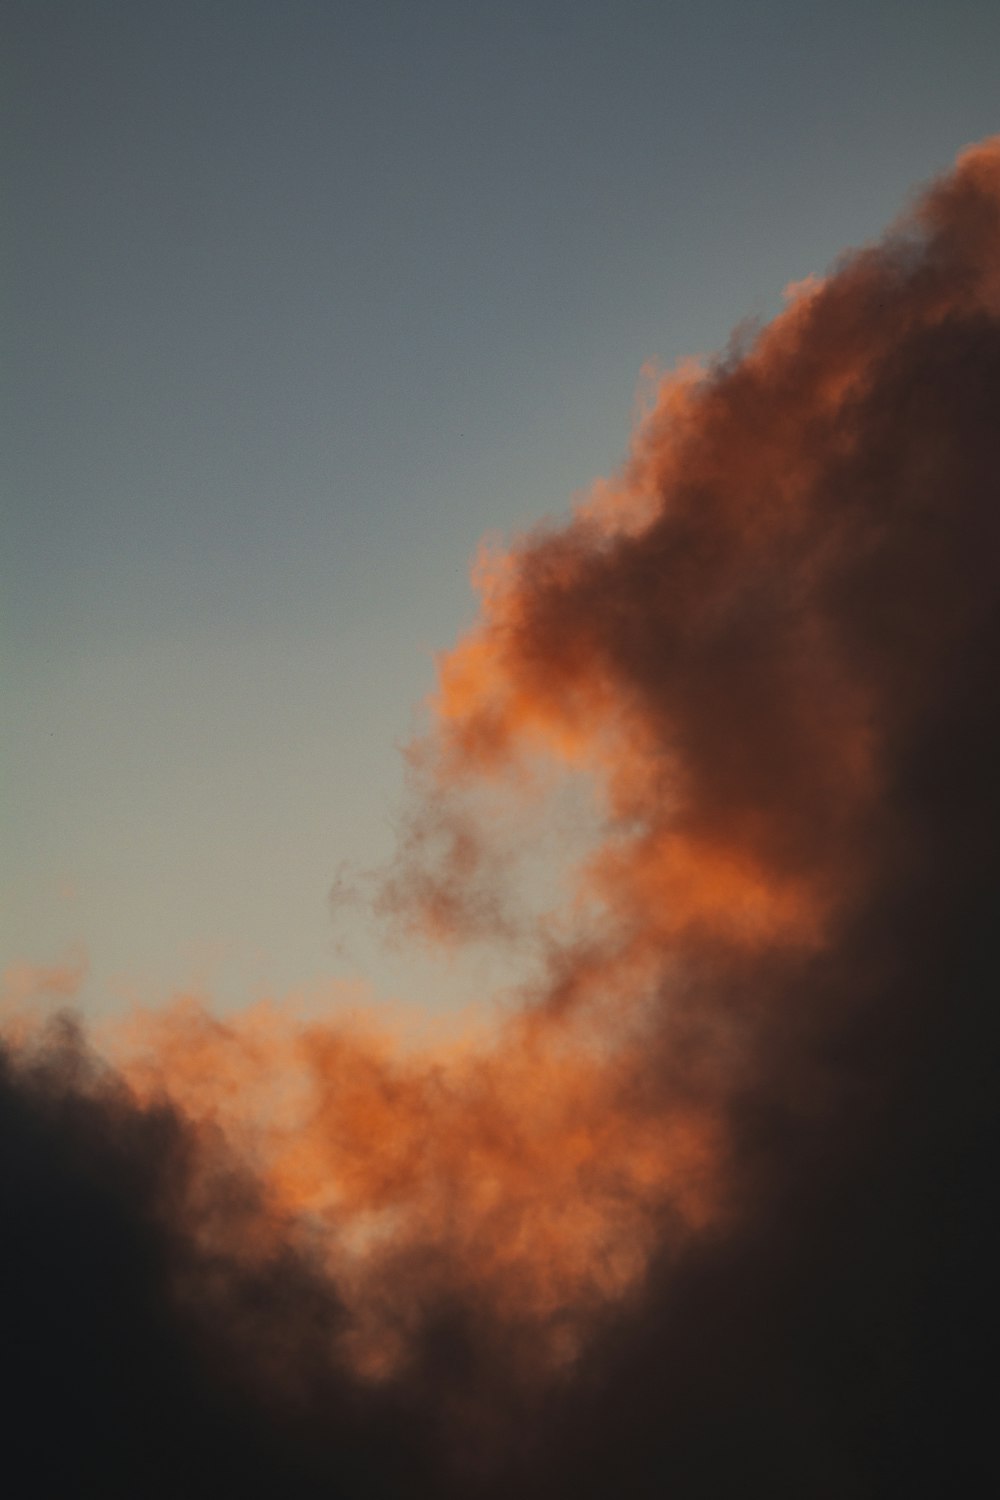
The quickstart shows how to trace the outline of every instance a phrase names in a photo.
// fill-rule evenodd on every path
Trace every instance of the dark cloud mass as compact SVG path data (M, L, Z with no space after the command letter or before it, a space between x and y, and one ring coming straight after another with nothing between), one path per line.
M1000 142L971 149L883 240L797 290L779 319L708 368L665 379L625 467L564 525L532 533L480 568L481 621L442 661L432 731L412 752L420 804L382 904L454 941L504 909L510 835L498 860L492 796L540 797L532 769L541 759L590 780L600 823L561 920L546 916L522 1006L478 1052L413 1059L337 1026L181 1014L147 1021L143 1047L100 1061L71 1023L11 1032L0 1081L2 1355L7 1379L5 1447L18 1494L509 1496L851 1497L986 1493L995 1470L993 1309L996 1272L1000 691ZM279 1129L275 1076L303 1079L306 1103Z

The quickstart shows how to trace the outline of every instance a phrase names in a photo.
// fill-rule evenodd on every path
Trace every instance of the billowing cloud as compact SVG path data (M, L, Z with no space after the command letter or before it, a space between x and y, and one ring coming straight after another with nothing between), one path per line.
M996 1053L1000 599L1000 143L975 147L878 243L790 290L785 312L715 361L663 379L623 470L563 524L547 525L479 561L480 622L442 661L427 734L411 750L415 809L379 902L409 930L458 944L488 934L524 959L519 1000L474 1040L414 1049L361 1016L300 1019L276 1006L221 1020L191 1002L137 1020L94 1061L71 1032L13 1037L5 1086L14 1235L5 1285L28 1288L17 1313L25 1408L67 1425L107 1493L284 1493L891 1496L928 1481L947 1494L988 1450L985 1318L996 1267ZM560 901L525 924L520 853L563 783L585 788L588 847L574 850ZM81 1420L69 1396L89 1358L97 1370ZM131 1435L119 1453L110 1437L116 1409Z

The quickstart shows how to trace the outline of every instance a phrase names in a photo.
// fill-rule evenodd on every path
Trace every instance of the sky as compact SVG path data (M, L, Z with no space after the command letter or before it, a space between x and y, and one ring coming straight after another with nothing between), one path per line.
M360 906L331 913L328 893L342 868L367 869L391 857L403 792L401 754L434 684L435 658L476 615L468 571L479 542L557 515L625 457L645 369L721 349L736 324L773 315L788 283L825 270L845 247L869 241L920 185L997 125L999 18L989 0L949 4L517 3L62 3L5 6L6 347L2 565L5 781L1 873L6 963L87 962L86 1002L97 1010L199 984L222 1006L343 976L364 976L381 994L452 1007L484 981L481 971L389 951Z
M7 7L8 345L4 460L5 969L0 986L0 1474L14 1492L178 1499L413 1500L720 1500L878 1500L996 1490L994 1311L999 1243L1000 892L1000 152L996 7L119 5Z

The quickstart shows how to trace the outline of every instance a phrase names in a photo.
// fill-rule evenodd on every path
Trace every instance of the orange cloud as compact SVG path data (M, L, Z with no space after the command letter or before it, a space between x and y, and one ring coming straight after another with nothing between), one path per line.
M478 560L479 622L442 660L426 736L409 751L415 803L381 907L430 939L507 941L523 965L518 999L477 1040L417 1048L360 1015L305 1019L273 1005L222 1020L192 1000L138 1016L106 1043L115 1082L87 1083L114 1116L182 1135L161 1216L202 1258L184 1265L188 1300L217 1308L220 1288L289 1257L336 1301L324 1357L385 1387L413 1392L447 1313L459 1308L469 1364L487 1394L500 1366L530 1384L576 1369L614 1310L647 1309L656 1353L633 1330L633 1377L613 1417L578 1394L616 1463L636 1428L648 1444L661 1443L660 1390L675 1433L713 1434L747 1405L773 1456L794 1431L816 1432L815 1453L842 1455L840 1493L873 1493L860 1453L892 1400L906 1438L943 1397L931 1367L956 1368L949 1334L958 1271L942 1292L938 1264L963 1269L980 1232L949 1240L971 1197L953 1191L981 1147L986 1094L978 1048L995 1007L995 896L1000 426L1000 142L969 151L887 236L799 291L770 326L709 364L664 379L621 473L562 525L541 528ZM569 870L563 901L526 926L512 916L522 863L551 796L571 777L589 784L594 838ZM913 1399L925 1305L934 1304L939 1355L920 1376L935 1397ZM834 1374L800 1339L829 1303L839 1314L819 1335L840 1350ZM22 972L13 987L73 991L73 975ZM235 1294L244 1346L268 1339ZM789 1493L834 1493L813 1475ZM871 1348L884 1317L896 1342Z

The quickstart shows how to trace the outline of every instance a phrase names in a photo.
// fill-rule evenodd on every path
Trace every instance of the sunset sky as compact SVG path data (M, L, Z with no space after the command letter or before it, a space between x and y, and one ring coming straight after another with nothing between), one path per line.
M0 1480L12 1494L155 1500L882 1500L995 1492L995 1270L1000 1258L1000 940L1000 12L995 3L741 4L33 3L5 7L8 346L3 488L4 805L0 1003Z
M338 976L363 977L381 994L446 1008L476 996L486 970L389 952L360 906L330 912L328 896L342 863L365 869L390 857L403 780L399 751L434 680L434 658L475 616L467 570L480 539L556 515L625 456L644 369L722 348L735 324L774 315L788 283L825 270L844 248L870 240L913 190L998 124L1000 15L989 0L772 3L264 3L30 2L5 6L4 145L7 187L7 386L3 478L4 831L0 850L6 963L87 963L84 1001L97 1011L195 984L224 1006Z

